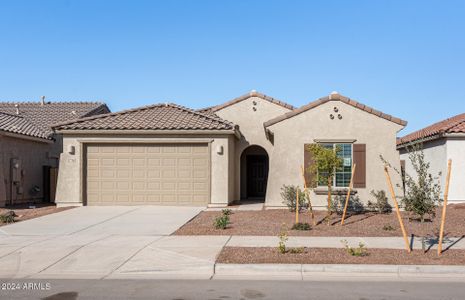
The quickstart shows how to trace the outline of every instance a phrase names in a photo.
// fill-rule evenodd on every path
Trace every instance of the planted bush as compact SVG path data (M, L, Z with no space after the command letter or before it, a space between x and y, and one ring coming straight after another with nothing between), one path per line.
M360 199L357 195L350 195L347 208L347 211L353 214L356 214L361 213L364 211L364 207ZM346 199L346 196L342 194L333 197L331 202L331 212L340 215L342 215Z
M376 191L373 190L369 193L376 199L373 201L369 200L367 204L368 209L371 211L384 214L384 213L388 213L392 212L392 206L389 204L388 199L384 190L380 190Z
M297 186L291 185L284 185L281 189L281 196L283 200L282 204L284 204L288 207L291 212L295 212L296 208L296 203L297 193L299 193L299 211L301 211L306 208L308 207L308 201L307 194Z
M359 246L354 248L349 246L347 240L342 240L344 241L340 241L345 245L345 248L348 254L352 255L350 256L355 256L359 257L368 256L368 252L366 247L365 246L362 242L359 242Z
M17 216L14 211L8 211L8 212L1 215L0 216L0 222L6 224L12 223L15 222L15 217L17 217Z
M279 241L278 246L278 250L281 254L285 254L287 252L286 243L288 239L288 235L287 231L288 231L287 227L285 223L283 223L281 227L280 233L278 235Z
M218 217L217 217L214 222L214 225L216 229L226 229L230 222L229 216L227 215L223 215Z
M232 210L230 209L223 209L222 212L223 215L231 215L232 214Z
M311 230L311 228L310 224L306 223L302 223L298 222L300 223L296 223L292 226L292 230L299 230L306 231Z

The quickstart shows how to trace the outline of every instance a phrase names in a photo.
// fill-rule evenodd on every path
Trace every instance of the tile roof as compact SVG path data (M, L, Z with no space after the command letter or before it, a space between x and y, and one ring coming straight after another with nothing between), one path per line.
M231 130L235 129L235 125L232 123L217 117L189 109L185 107L170 103L158 104L123 111L84 118L71 122L55 125L53 129L58 130Z
M20 134L32 137L51 140L51 137L22 116L14 115L2 112L0 112L0 131L8 132L11 133Z
M419 130L411 133L397 140L397 145L399 146L411 143L416 141L430 138L433 139L447 133L465 133L465 113L460 114L433 124L429 126Z
M208 108L202 109L203 112L209 111L212 113L242 101L248 99L252 97L257 97L270 102L291 110L295 109L295 107L289 104L279 100L266 95L253 90L253 91L250 92L239 97L233 99L227 102L220 105L215 106Z
M75 120L79 118L95 114L109 112L108 108L104 103L96 102L47 102L43 104L40 102L0 102L0 111L10 115L23 117L28 122L35 126L39 130L41 131L43 136L52 136L53 132L51 128L52 124Z
M400 125L404 126L408 123L403 120L381 112L347 97L344 96L337 93L331 93L329 96L323 97L299 108L272 119L264 123L264 126L267 127L282 121L293 117L308 110L312 109L327 102L332 101L340 101L344 103L382 118Z

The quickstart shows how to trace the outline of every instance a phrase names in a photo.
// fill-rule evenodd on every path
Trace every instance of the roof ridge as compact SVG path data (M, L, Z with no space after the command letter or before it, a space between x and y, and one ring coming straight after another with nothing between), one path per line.
M211 112L215 112L221 109L242 101L247 99L251 97L258 97L260 98L268 101L275 104L291 110L292 110L296 108L292 105L280 100L259 92L252 90L250 92L238 97L232 99L222 104L211 107Z
M105 102L99 101L88 101L82 100L80 101L49 101L45 102L45 105L62 104L105 104ZM40 101L0 101L0 105L3 104L27 104L42 105Z
M291 117L295 116L306 111L325 103L331 101L340 101L344 103L379 117L403 126L407 125L407 121L401 119L388 114L383 113L369 106L363 104L355 100L337 93L333 93L328 96L320 97L315 100L296 109L276 117L263 123L265 127L267 127Z

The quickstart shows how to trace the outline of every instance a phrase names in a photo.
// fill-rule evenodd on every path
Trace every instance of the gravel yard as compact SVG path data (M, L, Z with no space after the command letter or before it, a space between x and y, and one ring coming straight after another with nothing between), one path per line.
M74 207L66 207L58 208L53 204L48 203L46 204L34 204L34 208L29 208L29 205L23 204L25 205L17 205L12 207L4 208L0 208L0 216L10 211L14 211L17 216L15 218L15 222L22 221L50 214L59 212L73 208ZM0 222L0 226L8 225Z
M424 254L421 250L414 250L409 254L405 250L387 249L368 249L368 255L361 257L353 256L349 255L345 249L327 248L304 248L303 253L288 253L282 254L278 252L277 248L231 247L224 247L217 259L217 263L254 264L276 263L287 264L372 264L407 265L465 265L465 250L446 250L439 258L436 251L432 250Z
M283 223L290 229L295 221L295 214L284 209L269 209L258 211L234 211L230 217L231 222L226 229L215 229L213 225L214 219L221 215L221 211L205 211L176 231L174 235L249 235L274 236L278 235ZM395 213L385 214L377 214L370 212L350 216L346 219L344 227L340 225L340 216L333 215L330 227L323 221L326 211L315 211L317 225L306 231L289 230L288 235L294 236L398 236L402 235ZM452 237L460 237L465 235L465 204L448 205L445 229L445 236ZM436 216L432 221L427 221L422 224L416 220L409 221L407 213L402 212L405 226L408 234L418 236L436 236L439 228L441 209L438 209ZM300 221L312 224L309 213L301 213Z

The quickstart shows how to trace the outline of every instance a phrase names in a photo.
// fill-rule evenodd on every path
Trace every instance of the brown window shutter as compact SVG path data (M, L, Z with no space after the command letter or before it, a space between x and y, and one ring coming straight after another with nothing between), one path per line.
M353 186L355 188L366 188L366 144L354 144L353 147L353 156L354 164L356 164L356 170L355 170Z
M305 180L308 187L312 187L312 185L314 185L313 179L314 181L314 175L310 172L308 170L311 165L314 161L312 155L312 154L308 149L311 144L304 144L304 160Z

